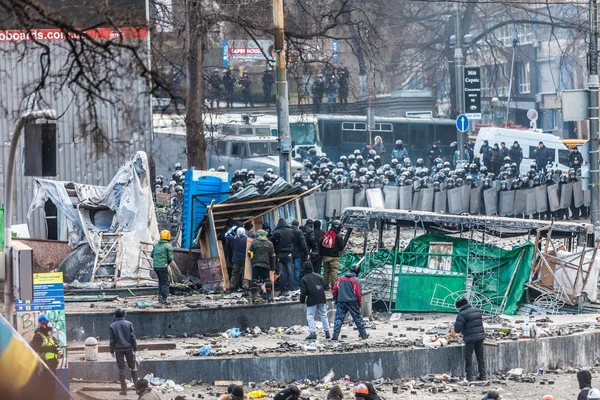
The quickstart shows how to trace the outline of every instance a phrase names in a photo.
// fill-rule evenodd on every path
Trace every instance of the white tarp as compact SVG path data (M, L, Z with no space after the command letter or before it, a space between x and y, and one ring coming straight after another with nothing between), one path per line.
M586 274L581 274L576 286L575 284L578 270L557 264L554 272L556 277L554 284L555 289L561 288L569 295L573 297L580 295L582 291L587 293L588 299L593 302L597 302L598 279L600 267L600 257L596 257L593 263L585 264L582 269L586 273L591 265L591 271L586 283L586 287L583 289L583 281ZM559 250L556 257L572 264L578 265L581 258L581 249L578 248L579 253L573 253ZM593 253L593 248L586 248L584 263L591 261Z
M95 255L98 249L101 232L122 233L121 242L117 256L120 261L120 275L118 286L134 286L138 278L138 269L141 241L154 243L158 241L159 236L151 188L147 155L143 152L138 152L120 168L106 188L61 181L34 179L35 189L34 198L29 210L28 217L35 208L43 207L47 200L51 200L72 226L72 230L69 234L69 244L73 248L87 241ZM152 280L149 270L143 268L140 272L140 282L147 283ZM67 187L74 189L78 199L72 199L67 192ZM96 213L96 224L92 223L93 210L105 210ZM106 224L107 216L112 217L110 225Z

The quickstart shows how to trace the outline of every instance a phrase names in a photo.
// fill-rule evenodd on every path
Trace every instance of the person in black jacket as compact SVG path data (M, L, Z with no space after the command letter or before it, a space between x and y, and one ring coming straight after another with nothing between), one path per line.
M522 161L523 157L523 151L518 142L519 141L514 141L514 142L513 146L509 149L509 156L511 160L511 163L513 163L517 164L517 173L519 173L520 169L520 165Z
M309 259L313 265L314 272L320 273L321 265L320 263L316 264L313 263L313 257L316 252L317 256L319 252L319 243L316 238L314 230L314 223L312 219L307 219L305 225L301 226L299 229L303 232L309 252ZM300 280L303 276L301 272Z
M577 377L579 385L580 392L576 400L587 400L588 396L588 392L592 389L592 378L591 374L589 370L582 370L577 373Z
M305 340L313 340L317 339L314 320L316 312L318 313L327 339L330 338L329 328L327 316L325 308L326 302L325 288L326 284L324 278L319 274L313 272L313 267L310 261L306 261L303 266L303 273L304 275L300 281L300 303L306 303L307 307L307 313L306 313L309 331L309 335Z
M569 155L569 167L571 168L580 169L583 164L583 158L576 145L572 149L571 153ZM579 161L576 165L575 160Z
M434 164L434 160L442 156L441 148L440 150L437 143L438 142L433 142L427 153L427 157L429 161L428 163L429 167L433 166Z
M553 157L552 156L550 150L546 147L542 141L540 141L537 150L535 154L536 158L536 163L538 168L545 173L547 173L547 166Z
M344 240L341 234L342 223L335 219L331 224L331 228L325 233L323 239L320 244L320 253L323 258L324 275L325 281L328 286L331 284L331 288L336 283L338 276L339 257L344 248ZM333 240L328 240L328 238L332 238Z
M124 319L125 315L125 311L121 308L117 308L114 313L116 320L110 325L109 346L110 352L116 359L121 387L121 395L127 395L127 385L125 375L125 361L129 367L134 384L138 381L137 372L137 363L135 359L135 354L137 351L137 343L133 326L131 322Z
M320 246L323 240L325 232L321 228L321 220L316 220L312 222L314 227L313 231L316 247L313 251L310 258L311 264L312 262L314 272L320 274L322 273L322 268L323 258L320 253Z
M293 219L292 223L293 235L293 247L292 254L294 269L294 290L298 290L299 286L300 276L303 262L306 260L309 254L309 250L305 239L303 231L299 229L299 221Z
M467 299L461 298L454 303L459 312L454 327L455 333L462 333L465 344L464 350L466 379L469 381L475 380L472 368L472 356L474 351L476 356L479 372L478 380L486 380L486 373L483 350L483 343L486 336L484 331L482 315L480 311L469 304Z
M280 283L280 291L279 296L285 296L293 287L292 254L293 248L294 232L285 219L281 218L279 221L270 238L274 245L278 263L280 275L279 281Z
M489 169L491 169L491 162L490 164L491 158L491 148L489 144L488 140L484 140L483 143L480 148L479 152L482 156L482 160L485 166Z
M232 273L230 277L230 285L229 290L234 291L238 289L240 277L245 268L247 245L248 239L245 233L245 228L235 226L226 233L225 236L228 242L232 244L233 249L232 260Z
M298 400L300 397L301 393L300 389L296 386L292 385L287 388L282 391L281 391L274 396L274 400Z

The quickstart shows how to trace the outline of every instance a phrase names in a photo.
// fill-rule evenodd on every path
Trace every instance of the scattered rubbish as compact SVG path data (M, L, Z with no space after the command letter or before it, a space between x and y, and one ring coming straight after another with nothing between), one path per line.
M517 376L521 376L523 373L523 368L515 368L508 371L508 375Z
M263 390L256 390L258 391L253 391L247 394L251 398L260 398L268 396Z
M333 370L332 369L322 378L323 383L327 384L331 382L335 376L335 374Z
M447 340L445 338L441 338L439 339L434 336L425 335L423 338L423 345L427 348L436 349L440 347L444 346L448 344Z
M313 342L314 343L309 343L304 345L304 350L307 351L318 351L318 349L315 343Z
M138 300L137 302L136 300L135 306L138 308L143 308L141 309L152 307L153 305L153 303L151 301L147 300Z
M258 335L263 333L260 327L256 326L252 330L254 334Z
M241 336L241 332L239 328L231 328L222 334L223 337L228 338L237 338Z
M211 354L212 352L212 346L210 345L207 345L203 346L198 350L196 354L200 356L207 356Z
M393 313L390 318L390 321L396 321L401 320L402 316L402 313Z
M145 379L151 384L155 386L159 386L165 383L165 379L159 378L154 376L154 374L150 373L151 374L147 374L144 378Z

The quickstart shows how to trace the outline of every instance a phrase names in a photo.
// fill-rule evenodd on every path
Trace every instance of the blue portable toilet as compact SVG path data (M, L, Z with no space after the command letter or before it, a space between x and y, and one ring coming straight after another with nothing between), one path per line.
M187 170L185 174L182 211L182 248L190 248L195 237L198 226L204 217L211 202L219 203L229 198L229 190L230 184L228 172L218 172L194 170Z

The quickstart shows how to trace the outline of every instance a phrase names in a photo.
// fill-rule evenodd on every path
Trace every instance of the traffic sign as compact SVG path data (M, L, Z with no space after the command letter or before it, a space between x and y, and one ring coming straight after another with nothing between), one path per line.
M534 121L538 119L538 112L534 109L529 109L527 113L527 118L532 121Z
M465 113L468 118L473 120L482 118L481 113L481 82L480 67L464 67L464 99Z
M464 114L462 114L457 117L456 122L456 126L458 131L463 132L463 133L467 131L469 126L469 121L468 117Z

